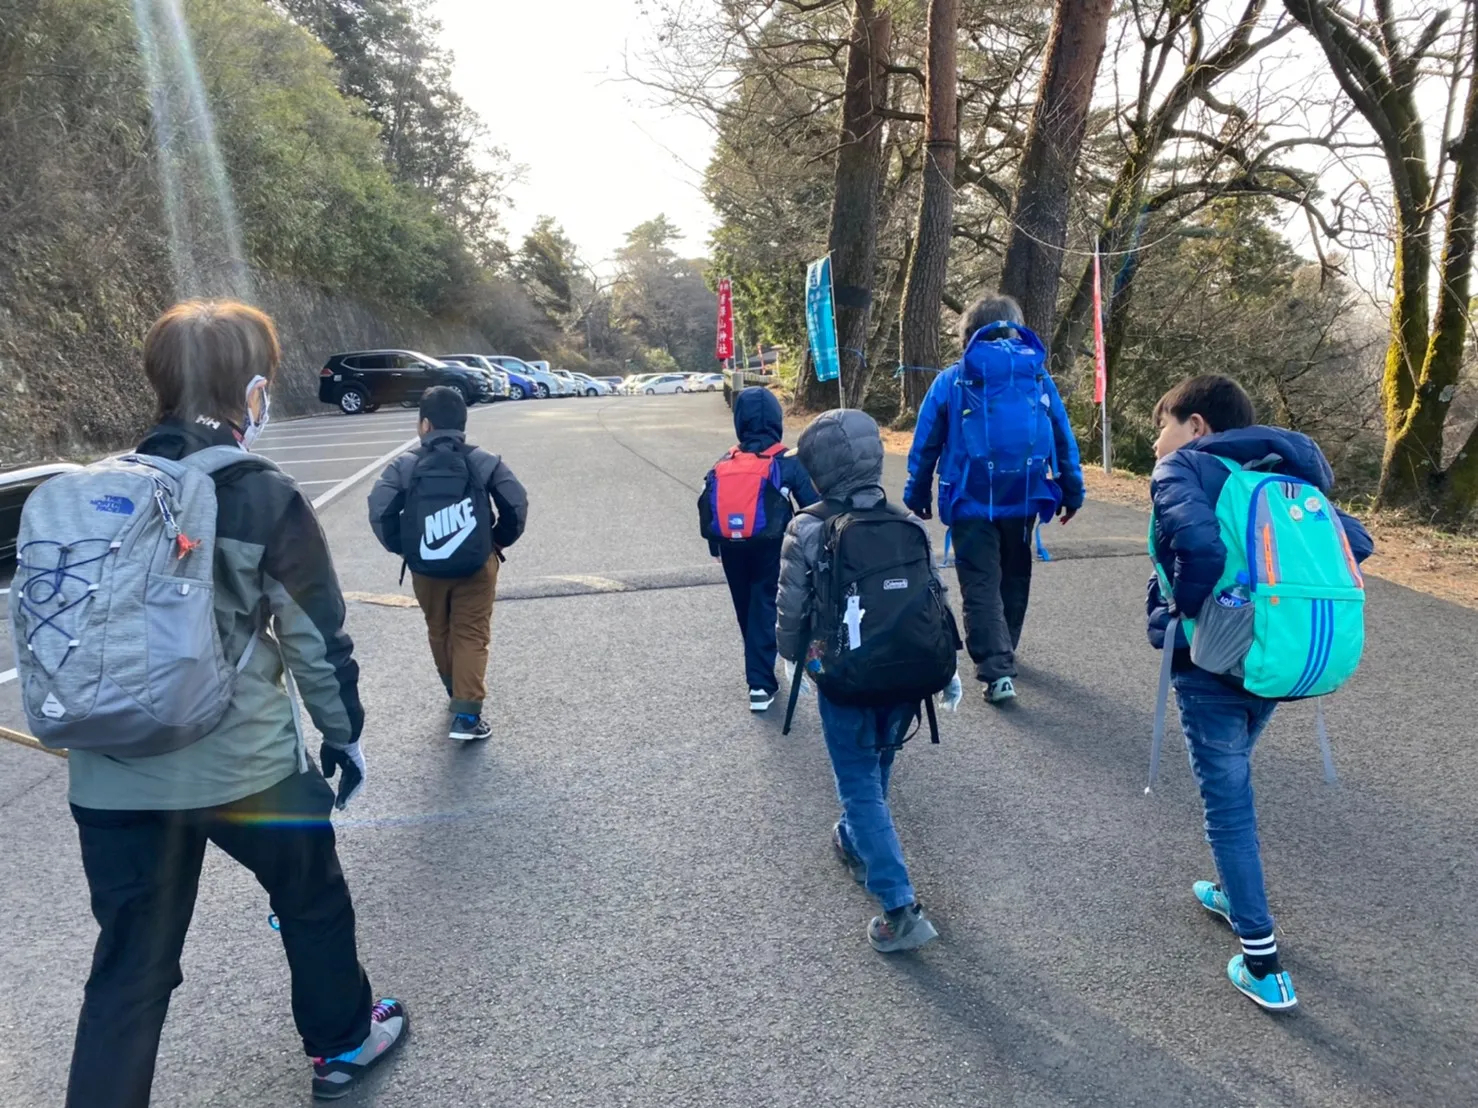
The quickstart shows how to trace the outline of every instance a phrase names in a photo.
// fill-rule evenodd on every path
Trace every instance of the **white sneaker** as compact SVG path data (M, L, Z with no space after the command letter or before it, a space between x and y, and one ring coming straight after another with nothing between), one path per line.
M752 688L749 692L749 706L751 711L757 713L764 712L770 708L775 697L774 693Z
M1007 676L990 683L985 691L985 698L988 704L999 705L1014 700L1017 696L1012 677Z

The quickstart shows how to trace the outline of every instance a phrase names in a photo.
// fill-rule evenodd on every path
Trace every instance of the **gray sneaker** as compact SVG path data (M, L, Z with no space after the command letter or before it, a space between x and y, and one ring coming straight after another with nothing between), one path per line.
M988 704L999 706L1015 700L1017 695L1012 677L1007 676L998 679L990 683L985 690L985 698Z
M917 950L938 937L937 929L923 912L922 906L916 903L890 911L871 919L868 929L868 938L874 949L882 953L890 953Z
M401 1043L408 1028L408 1016L404 1005L396 999L386 998L376 1003L372 1009L369 1036L356 1050L331 1058L313 1058L312 1096L318 1100L330 1100L345 1097L370 1068L377 1064Z

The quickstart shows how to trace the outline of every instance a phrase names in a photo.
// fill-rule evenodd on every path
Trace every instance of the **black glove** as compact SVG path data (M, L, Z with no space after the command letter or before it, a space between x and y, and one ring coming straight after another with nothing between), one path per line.
M366 764L358 740L346 747L338 747L325 742L320 749L320 760L324 777L331 781L337 771L342 771L335 807L343 811L347 805L363 788L366 774Z

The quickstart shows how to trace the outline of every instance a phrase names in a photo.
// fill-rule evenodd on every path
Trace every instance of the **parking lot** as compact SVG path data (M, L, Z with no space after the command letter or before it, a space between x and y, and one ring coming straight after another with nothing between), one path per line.
M336 413L270 424L258 441L255 451L273 460L300 485L315 507L320 509L386 465L391 458L416 442L417 412L413 409L398 408L369 415L347 417ZM0 571L0 617L3 621L3 633L0 637L0 726L26 730L15 680L17 675L9 619L10 569Z

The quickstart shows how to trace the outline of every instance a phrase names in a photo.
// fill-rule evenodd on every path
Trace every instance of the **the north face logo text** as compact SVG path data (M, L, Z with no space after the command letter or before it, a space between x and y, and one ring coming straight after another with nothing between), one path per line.
M444 560L450 557L476 529L477 522L471 497L443 508L425 517L424 532L420 546L420 557L425 560Z

